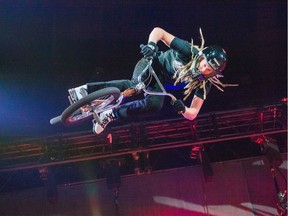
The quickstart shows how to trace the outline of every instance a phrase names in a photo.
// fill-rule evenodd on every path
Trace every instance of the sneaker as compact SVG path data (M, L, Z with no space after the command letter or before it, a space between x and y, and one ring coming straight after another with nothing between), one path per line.
M76 87L78 88L73 88L68 90L70 97L71 101L74 103L86 96L88 95L87 90L83 87Z
M117 119L115 115L112 110L112 109L105 111L100 114L99 118L102 123L100 124L98 124L94 119L93 122L93 132L97 134L99 134L105 129L108 124L109 123Z

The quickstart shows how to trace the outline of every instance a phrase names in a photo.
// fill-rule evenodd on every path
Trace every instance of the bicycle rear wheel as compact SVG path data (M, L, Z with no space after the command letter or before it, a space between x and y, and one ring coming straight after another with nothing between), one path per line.
M67 108L65 109L61 115L61 121L64 125L68 125L77 124L81 123L92 117L94 112L99 113L105 110L114 107L117 102L117 101L121 94L119 89L114 87L110 87L108 88L102 89L92 93L72 104Z

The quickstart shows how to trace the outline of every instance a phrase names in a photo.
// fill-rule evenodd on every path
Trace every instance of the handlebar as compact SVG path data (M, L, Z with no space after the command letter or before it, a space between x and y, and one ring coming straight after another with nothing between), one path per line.
M171 93L167 93L160 80L159 79L152 66L153 61L153 57L147 57L149 58L144 58L149 61L148 62L147 66L143 69L143 71L138 77L138 83L136 87L137 90L142 90L146 93L152 95L165 96L169 96L172 100L174 102L178 99L173 95ZM149 73L153 76L160 87L162 91L163 92L155 92L147 90L146 87L145 83L143 82L141 78L143 73L148 70L149 70Z

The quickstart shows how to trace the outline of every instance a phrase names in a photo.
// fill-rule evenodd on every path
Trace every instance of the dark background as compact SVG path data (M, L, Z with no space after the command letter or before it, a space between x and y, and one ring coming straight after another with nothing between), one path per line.
M228 83L239 83L240 87L229 87L223 93L215 89L210 93L201 113L228 110L277 103L283 98L287 96L287 4L287 0L269 1L238 0L224 1L204 0L156 1L114 1L110 0L96 1L32 1L19 1L0 1L0 98L1 102L0 111L0 138L19 139L23 137L38 137L65 132L86 130L91 128L91 123L76 127L68 128L61 125L51 126L49 122L50 118L59 115L69 104L67 97L67 89L89 82L130 78L135 64L141 57L139 45L147 42L149 34L153 27L158 26L179 37L190 41L192 37L195 43L200 45L199 28L202 28L206 46L215 44L223 46L228 53L229 61L222 81ZM174 114L170 107L166 105L165 112ZM160 49L166 49L164 45L159 42Z

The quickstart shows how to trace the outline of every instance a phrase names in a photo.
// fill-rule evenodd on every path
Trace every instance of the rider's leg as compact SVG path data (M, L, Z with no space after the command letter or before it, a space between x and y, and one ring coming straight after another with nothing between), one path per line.
M99 82L87 83L87 89L88 93L91 93L98 90L109 87L115 87L119 89L120 91L124 91L125 89L129 88L134 84L130 81L132 80L126 80L122 79L124 80L115 80L111 81Z
M125 103L118 107L114 110L115 115L120 118L124 118L137 115L152 113L160 111L163 106L165 98L164 96L152 95L148 94L144 94L144 99L136 100L129 102ZM158 83L153 79L149 85L150 86L146 89L153 92L162 92L162 90ZM161 74L158 74L158 78L162 81L162 77Z
M164 97L162 96L148 95L143 99L125 103L118 107L112 110L108 110L100 114L99 118L102 123L103 124L99 124L95 121L93 121L93 132L97 134L101 133L106 127L109 123L119 118L122 119L138 115L156 112L161 110L162 107L164 102Z
M98 134L102 132L110 122L115 120L119 118L121 119L138 115L152 113L160 111L163 106L165 97L161 96L151 95L146 94L148 95L145 95L144 99L136 100L129 102L123 104L118 107L113 109L114 110L108 110L102 113L101 113L99 117L102 123L103 124L99 124L96 122L94 122L93 127L93 131ZM160 91L160 88L158 84L155 84L153 89L151 90L156 91Z
M93 131L98 134L102 132L108 124L109 122L113 121L118 118L125 118L129 116L137 115L146 113L150 113L160 111L164 103L164 96L146 95L145 94L145 98L141 100L136 100L131 102L125 103L117 108L113 110L108 110L100 114L99 118L102 123L101 125L94 121L93 127ZM105 82L88 83L87 85L88 93L104 88L109 87L116 87L120 89L120 91L124 91L124 90L134 86L138 83L138 77L143 71L146 67L148 62L144 59L141 59L136 65L134 69L133 76L131 80L117 80ZM161 91L159 85L155 81L149 85L152 91ZM144 79L148 77L144 77Z
M86 96L91 93L98 90L109 87L115 87L121 90L122 91L136 85L138 82L138 77L143 70L147 65L147 61L144 59L140 59L142 60L139 60L134 69L132 78L129 80L124 79L122 80L117 80L102 82L96 82L88 83L84 85L74 88L69 89L68 91L73 102L75 102Z
M138 78L139 76L143 71L146 67L148 63L146 59L143 58L139 60L136 65L134 69L133 74L131 80L134 84L137 83L138 83ZM148 78L144 76L146 75L142 75L142 80L146 78Z
M84 85L74 88L68 90L68 91L73 102L75 102L86 96L91 93L98 90L109 87L116 87L120 89L120 91L124 91L125 89L129 88L134 84L129 80L113 80L115 81L100 82L88 83Z
M109 87L116 87L122 91L123 91L138 84L138 76L140 75L147 65L147 61L144 58L139 60L134 69L132 78L129 80L124 79L122 80L116 80L104 82L100 82L88 83L87 85L88 93L90 93L98 90L101 89Z
M143 99L130 102L123 104L114 110L115 115L119 118L125 118L137 115L159 112L163 106L164 102L164 97L162 96L148 95Z

